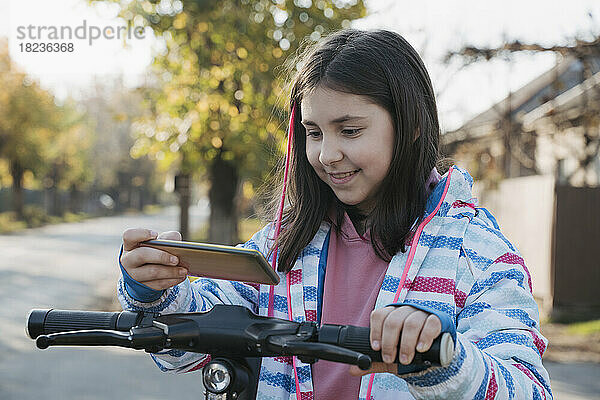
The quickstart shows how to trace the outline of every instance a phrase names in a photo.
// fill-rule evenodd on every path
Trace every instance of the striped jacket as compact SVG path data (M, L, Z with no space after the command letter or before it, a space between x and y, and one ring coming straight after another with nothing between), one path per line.
M502 234L493 216L487 210L478 207L471 191L472 179L467 172L457 167L452 167L429 196L426 211L427 216L415 231L407 251L396 254L391 260L379 293L375 309L396 302L404 302L431 307L446 313L456 322L457 338L454 359L448 367L434 367L418 373L399 375L385 373L365 375L362 379L358 399L552 399L549 377L540 360L548 342L539 332L538 309L532 295L531 278L518 251ZM121 277L118 284L118 297L125 310L150 310L163 313L204 311L219 303L244 305L260 315L267 315L270 286L209 279L187 280L165 292L160 299L151 303L140 303L131 298L126 291ZM280 273L281 283L275 287L274 316L297 321L316 321L317 280L319 260L330 224L324 221L311 242L302 252L288 276ZM313 399L311 368L293 357L263 358L257 399L289 399L306 400ZM161 371L184 372L198 370L208 362L210 356L171 350L151 355ZM268 225L241 246L258 250L266 255L272 242L272 226Z

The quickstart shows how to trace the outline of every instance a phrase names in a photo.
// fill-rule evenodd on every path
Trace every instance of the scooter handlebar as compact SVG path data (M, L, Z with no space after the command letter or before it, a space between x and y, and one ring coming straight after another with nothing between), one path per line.
M128 331L139 323L140 313L126 311L118 312L83 311L75 310L34 309L27 314L26 327L26 333L32 339L36 339L38 336L62 332L99 329L104 330Z

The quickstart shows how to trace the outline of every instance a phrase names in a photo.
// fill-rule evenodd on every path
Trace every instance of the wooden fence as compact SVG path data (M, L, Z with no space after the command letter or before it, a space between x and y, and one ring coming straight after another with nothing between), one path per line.
M552 316L557 319L584 319L600 317L600 188L582 188L557 185L555 189L556 197L556 206L553 241L552 268L551 275L553 290L553 303Z

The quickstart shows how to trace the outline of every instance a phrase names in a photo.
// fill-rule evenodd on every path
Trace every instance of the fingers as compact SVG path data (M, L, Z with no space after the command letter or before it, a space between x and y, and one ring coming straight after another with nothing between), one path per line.
M413 358L416 345L422 329L427 318L428 314L422 311L416 311L408 315L404 321L400 342L400 355L399 360L401 364L409 364Z
M174 231L163 232L159 235L157 232L147 229L137 228L135 229L127 229L123 234L123 247L124 251L120 260L124 268L133 279L153 289L158 290L166 289L182 282L186 279L188 270L179 264L179 258L161 250L149 247L138 245L142 242L153 239L181 240L181 233Z
M179 264L179 258L161 250L149 247L141 246L125 253L121 257L121 263L131 278L156 290L161 290L178 284L186 278L188 270Z
M422 352L429 350L435 338L437 338L441 333L441 328L442 328L440 319L436 315L430 314L427 319L419 337L416 349L417 351Z
M123 239L124 251L130 251L139 246L139 243L145 241L153 239L157 239L180 240L182 239L181 233L176 231L169 231L159 234L155 231L149 229L139 228L135 228L131 229L127 229L123 234Z
M154 264L171 265L173 266L178 265L179 261L177 257L161 250L149 247L142 246L134 249L123 254L121 258L121 262L124 268L130 273L130 269L139 267L145 264Z
M138 228L133 229L127 229L123 234L123 243L124 251L128 251L132 250L138 246L140 242L157 238L158 234L157 232L148 229Z
M430 348L434 339L441 333L441 322L438 317L410 306L395 307L391 306L376 310L371 313L370 330L371 347L375 350L380 350L384 363L390 364L395 362L397 354L400 363L407 365L411 363L414 357L415 351L424 352Z
M188 271L186 268L178 267L174 267L152 264L146 264L142 266L128 271L129 275L135 280L142 283L147 284L146 282L169 279L172 280L177 280L186 277Z
M397 308L393 307L384 307L386 308L376 310L371 313L370 318L370 337L371 345L372 349L377 351L381 349L381 340L383 328L383 323L389 314Z
M398 347L398 343L401 332L404 330L405 321L414 310L412 307L399 307L394 309L391 313L389 313L383 324L383 329L381 343L381 352L383 361L387 363L393 363L396 359Z
M182 240L182 236L180 232L176 231L168 231L166 232L162 232L162 233L158 235L157 239L176 240L180 241Z

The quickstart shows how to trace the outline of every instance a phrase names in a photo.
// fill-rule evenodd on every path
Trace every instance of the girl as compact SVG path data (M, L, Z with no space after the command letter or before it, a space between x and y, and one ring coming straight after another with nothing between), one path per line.
M356 367L322 361L309 366L292 357L263 358L258 390L259 399L373 399L454 398L548 399L552 397L548 375L540 360L547 342L539 333L538 311L532 295L530 276L515 247L503 236L494 218L486 209L477 207L471 192L472 179L467 172L453 165L442 177L437 172L439 129L437 111L430 78L419 55L400 35L387 31L343 30L324 39L304 56L292 86L289 109L291 113L284 181L277 218L241 246L258 250L271 259L282 280L276 287L207 279L188 280L184 269L164 251L138 246L139 242L158 237L156 232L137 228L124 232L118 295L124 309L166 313L204 311L219 303L244 305L257 313L299 321L370 326L372 349L381 350L385 363L378 363L365 373ZM445 324L455 331L455 357L449 367L434 367L415 373L406 368L416 352L426 351ZM151 355L162 371L187 372L200 369L210 359L207 355L166 351ZM158 238L180 239L178 232L166 232ZM393 364L400 339L400 364Z

